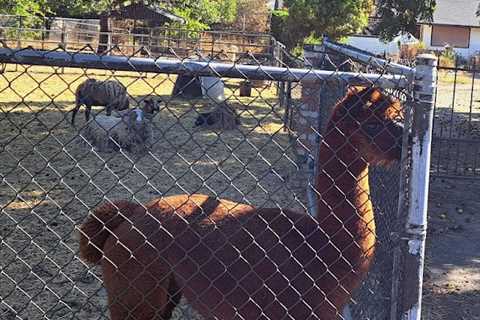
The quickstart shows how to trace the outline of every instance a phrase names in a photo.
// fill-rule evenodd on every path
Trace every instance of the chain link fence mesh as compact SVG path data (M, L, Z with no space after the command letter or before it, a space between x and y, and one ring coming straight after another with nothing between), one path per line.
M407 162L393 165L387 167L377 166L372 167L370 171L371 195L375 207L376 239L377 237L376 259L363 286L354 294L351 306L352 319L394 319L401 316L391 309L400 309L402 305L402 283L395 287L402 278L402 267L394 264L401 262L395 259L395 252L400 253L399 240L399 235L406 220L406 215L399 212L399 204L398 197L400 193L407 198L407 191L399 191L400 171L402 165L405 173ZM310 50L319 54L321 58L313 62L315 66L330 70L339 70L362 73L372 72L385 75L392 74L391 67L395 69L396 65L387 63L381 64L385 60L379 60L363 51L351 46L347 46L328 41L326 46L311 46ZM321 92L321 106L320 125L323 131L326 126L336 102L344 96L349 86L348 82L340 80L324 83ZM391 96L402 101L404 107L412 104L411 96L407 89L397 88L387 90ZM371 60L365 61L355 59L355 54L369 56ZM403 70L399 74L406 74ZM346 53L341 51L347 49Z
M161 319L166 317L151 292L171 290L164 280L173 275L164 268L172 263L177 295L170 292L168 299L175 304L181 295L183 301L173 311L172 319L201 319L199 311L207 318L310 318L305 315L319 307L331 311L343 289L347 290L361 269L362 263L343 258L371 252L364 239L376 238L376 255L371 270L351 300L353 319L386 319L390 317L394 237L403 221L397 214L399 188L398 165L370 171L371 196L351 199L356 187L348 189L342 180L365 182L364 177L355 174L350 165L365 165L367 161L391 160L398 119L386 111L396 97L407 107L410 95L399 85L374 98L365 92L352 94L344 105L354 108L337 119L339 132L325 127L334 105L346 94L347 88L360 83L376 85L389 77L385 74L368 75L360 69L343 78L336 61L328 68L334 72L314 85L297 76L298 69L285 68L291 79L286 86L264 71L253 55L248 65L258 67L256 78L205 77L187 72L190 60L177 55L183 69L168 73L68 67L68 60L60 66L32 65L14 56L0 75L1 184L0 199L0 319L108 319L112 311L112 319ZM99 233L107 231L111 248L102 252L101 264L118 270L110 275L110 286L124 286L122 293L107 292L103 285L108 273L79 259L79 226L89 217L95 219L95 207L122 199L149 209L149 223L130 218L128 209L119 209L119 214L127 220L112 228L108 219L90 240L94 244ZM126 88L131 109L136 108L133 125L129 122L132 111L113 111L111 116L105 116L105 108L94 105L89 122L84 119L85 107L81 107L74 126L70 121L77 87L87 79L116 80ZM313 198L322 203L325 220L317 225L308 217L311 174L306 159L316 159L318 182L329 178L331 186L315 191ZM147 225L168 231L174 240L191 246L182 250L156 243L158 233L142 229ZM371 229L372 220L356 222L368 228L356 230L349 219L356 219L371 198L375 213L376 233ZM350 155L351 163L335 176L327 169L329 161L338 161L346 149L356 151ZM313 302L322 294L322 281L333 281L335 294L319 305ZM140 151L128 147L118 132L124 129L128 138L134 136L146 145ZM204 201L193 197L191 207L167 196L203 194L211 197ZM108 148L98 144L88 133L93 125L108 141ZM148 262L143 247L154 248L152 256L168 260L163 264ZM227 199L258 208L263 214L250 214L251 208L217 199ZM147 101L153 101L159 110L145 117ZM370 104L386 112L366 116ZM134 128L148 123L148 139ZM102 121L117 121L111 129L103 129ZM166 207L158 212L153 201L157 198ZM357 212L344 217L344 205ZM181 233L176 229L183 221L189 222ZM317 276L318 285L310 282L307 275ZM326 154L317 156L320 141ZM94 53L87 48L71 54ZM266 275L272 267L276 270L271 278ZM120 259L115 250L128 255ZM303 74L313 71L308 64ZM170 222L162 214L174 216ZM346 273L335 269L349 267ZM246 271L250 278L236 273ZM308 290L293 293L297 287ZM244 70L238 63L233 69ZM361 148L370 144L371 150ZM309 104L317 109L308 110Z

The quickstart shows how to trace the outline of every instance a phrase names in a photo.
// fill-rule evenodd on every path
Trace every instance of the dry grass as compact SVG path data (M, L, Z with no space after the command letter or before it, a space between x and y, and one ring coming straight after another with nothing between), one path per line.
M73 69L57 70L47 67L33 67L16 71L10 66L0 77L0 173L3 179L0 189L0 237L3 241L0 245L0 294L3 303L0 310L0 319L39 319L45 316L49 318L106 319L105 293L97 270L85 266L77 257L76 227L97 204L108 199L128 198L143 202L158 196L179 193L207 193L260 206L277 206L303 210L305 183L298 174L289 137L281 128L282 111L278 107L274 89L266 87L255 92L252 98L238 98L236 82L229 82L227 94L241 115L242 125L236 130L228 132L214 132L196 129L193 125L198 110L211 107L206 100L172 100L169 96L176 77L163 75L115 73L116 78L126 85L133 101L140 101L144 95L154 95L161 100L161 112L154 117L155 143L146 155L123 153L99 153L77 134L83 123L83 116L78 117L77 130L69 122L76 87L86 76ZM88 74L102 80L113 75L109 72L92 72Z
M441 70L438 73L438 80L440 85L443 84L454 84L455 82L458 84L471 84L472 82L472 74L467 72L459 71L455 72L451 71Z

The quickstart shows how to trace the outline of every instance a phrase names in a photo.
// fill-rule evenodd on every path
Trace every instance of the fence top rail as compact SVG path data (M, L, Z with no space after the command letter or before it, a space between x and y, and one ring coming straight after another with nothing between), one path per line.
M0 48L0 63L17 63L31 65L39 65L65 67L102 69L124 71L149 72L175 74L189 74L201 76L214 76L244 79L250 79L299 82L344 80L351 85L375 85L386 88L406 88L408 79L401 75L388 75L320 70L312 69L304 69L230 63L207 62L190 59L172 59L158 58L158 59L108 55L100 55L89 53L83 53L60 51L44 51L46 50Z
M395 74L401 74L409 77L413 76L414 72L414 68L395 63L390 62L386 60L378 58L372 55L363 52L348 48L336 43L331 42L327 39L323 40L323 45L327 48L337 52L345 55L355 60L366 64L375 65L384 68L388 71Z

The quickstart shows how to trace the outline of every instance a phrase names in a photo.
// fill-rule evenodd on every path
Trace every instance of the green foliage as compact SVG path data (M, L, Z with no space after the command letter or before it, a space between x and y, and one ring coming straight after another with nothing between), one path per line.
M0 14L8 14L22 16L22 25L26 27L32 27L39 26L42 20L41 18L45 16L74 17L82 17L95 15L111 7L116 2L120 2L122 1L102 0L93 1L87 0L4 0L0 0Z
M170 23L170 26L178 28L185 28L191 30L199 31L208 29L208 25L200 21L197 16L196 11L191 8L186 7L184 8L180 7L176 7L171 10L176 15L181 17L186 21L183 25L177 22Z
M96 1L86 0L0 0L0 13L18 15L24 16L23 20L24 26L33 26L41 21L40 17L48 15L52 16L67 17L88 17L95 16L104 11L117 5L134 2L133 1L117 0L98 0ZM175 26L185 28L192 30L204 30L215 24L230 24L236 19L237 9L237 0L178 0L174 2L174 8L167 8L186 20L186 26L172 23ZM165 6L165 1L159 0L150 0L149 3L157 3L158 5Z
M0 0L0 14L5 14L18 15L23 17L21 21L22 25L25 27L35 26L37 24L41 21L40 17L50 12L47 0L15 0L17 1L9 0Z
M276 16L282 20L283 31L279 39L290 49L303 44L305 40L309 41L321 38L324 34L333 39L338 39L344 36L361 31L368 23L368 18L373 8L373 0L367 0L286 0L285 3L288 9L288 17L280 16Z
M221 1L215 1L218 2L218 10L220 13L220 23L225 24L229 24L234 22L236 18L237 14L237 0L225 0Z
M114 5L122 2L123 1L100 0L95 1L85 0L48 0L48 4L52 12L55 16L64 17L79 17L86 16L94 14L98 14L110 8Z
M175 1L175 7L171 9L173 13L185 19L187 24L181 27L191 30L204 30L215 24L226 24L231 23L236 19L237 5L237 0L199 0L195 1L191 0ZM173 23L172 26L181 26L177 23Z
M456 54L452 47L446 46L439 56L439 65L443 67L455 67L457 55Z
M266 32L270 30L270 16L271 12L270 8L268 4L268 0L237 0L237 13L236 20L234 24L229 26L237 30L242 30L248 32L257 33L262 33Z
M272 11L271 24L271 32L272 36L281 41L285 43L291 41L286 39L290 38L289 37L289 33L287 32L287 28L288 10L284 9L279 9L281 10L276 10Z
M418 20L419 21L432 21L436 3L435 0L379 0L377 6L378 15L381 19L377 29L382 39L386 40L390 40L402 32L409 32L413 34L415 33Z

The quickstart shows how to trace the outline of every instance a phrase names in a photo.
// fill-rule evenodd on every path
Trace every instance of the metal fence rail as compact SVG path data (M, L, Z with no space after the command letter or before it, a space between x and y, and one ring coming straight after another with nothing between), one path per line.
M0 52L0 61L7 63L14 61L20 63L27 63L31 65L39 65L63 67L88 67L98 69L125 71L152 72L174 74L178 73L183 74L201 76L213 76L243 79L279 81L293 81L298 82L327 81L333 77L342 79L351 85L370 85L374 84L386 88L405 88L409 83L403 75L383 75L375 74L319 70L264 66L260 65L245 65L229 63L223 63L185 59L181 60L169 59L159 59L113 56L103 56L85 53L51 52L27 49L13 50L4 47Z
M221 63L203 58L196 61L189 59L148 59L129 56L100 56L85 52L47 51L43 50L0 48L0 62L5 65L0 76L0 174L2 178L0 193L0 319L140 319L261 318L272 319L343 318L343 304L351 304L353 319L396 319L410 311L409 319L419 318L421 286L418 277L422 269L426 202L410 194L425 195L428 179L429 129L420 119L431 116L428 100L432 86L430 59L421 60L426 72L417 73L417 87L426 89L415 97L405 75L350 72ZM409 269L397 269L403 278L395 278L392 251L411 245ZM77 103L94 104L90 119L84 119L85 105L73 125L71 111ZM397 161L397 167L367 171L367 166ZM275 86L288 82L287 104ZM408 301L391 291L393 287L410 292ZM341 88L344 94L332 98L329 88ZM105 113L102 103L113 109L111 116ZM413 169L418 183L409 182ZM131 107L124 110L124 93ZM346 100L334 106L341 96ZM390 314L394 304L398 312Z
M367 52L348 46L333 42L327 39L323 40L323 46L327 49L331 50L349 57L349 58L362 63L362 64L379 69L383 69L388 72L401 75L409 76L413 76L414 72L414 68L399 64L388 61L377 57Z

